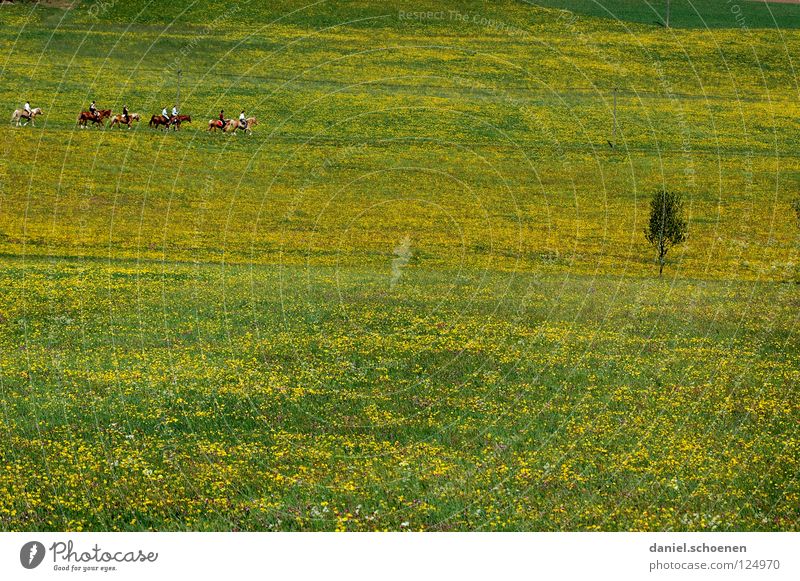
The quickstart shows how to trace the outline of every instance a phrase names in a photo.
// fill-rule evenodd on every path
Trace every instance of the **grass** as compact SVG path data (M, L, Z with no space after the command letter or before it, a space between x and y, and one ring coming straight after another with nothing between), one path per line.
M72 11L25 6L0 7L0 99L10 109L26 98L47 111L37 128L0 128L0 530L796 530L798 521L797 276L798 232L791 206L800 180L796 88L790 57L800 46L793 30L672 30L593 17L567 19L559 12L515 2L451 6L431 2L346 3L300 10L291 2L261 3L232 11L230 4L177 2L166 15L126 1L97 12L89 2ZM173 102L177 68L183 69L181 107L195 119L179 133L77 130L73 119L88 102L150 114ZM662 186L686 194L690 239L670 254L663 279L643 238L649 195ZM234 116L241 107L261 119L252 137L207 134L204 123L223 107ZM611 148L614 87L619 87L617 147Z
M670 23L671 27L698 29L728 28L785 29L795 29L800 27L800 6L777 2L752 1L734 2L720 2L713 0L671 0ZM610 18L656 26L663 26L666 18L667 0L572 0L568 2L561 0L530 0L531 5L567 10L576 14L604 18Z

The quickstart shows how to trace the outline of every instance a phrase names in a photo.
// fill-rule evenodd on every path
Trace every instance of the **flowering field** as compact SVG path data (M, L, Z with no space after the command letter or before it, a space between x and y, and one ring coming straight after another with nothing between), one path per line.
M449 4L428 2L347 3L306 9L287 1L268 3L176 2L174 21L138 2L83 2L76 10L0 5L0 100L10 112L27 99L46 111L35 127L0 126L0 530L797 530L800 519L800 353L798 339L800 225L790 206L800 191L800 104L790 55L799 54L800 32L755 29L682 30L577 16L515 2ZM671 252L662 279L643 235L651 192L662 186L685 193L689 240ZM174 102L181 69L181 109L193 119L178 132L76 129L75 118L93 100L118 112L124 103L147 118ZM222 107L233 118L243 109L260 120L252 135L226 136L204 131Z

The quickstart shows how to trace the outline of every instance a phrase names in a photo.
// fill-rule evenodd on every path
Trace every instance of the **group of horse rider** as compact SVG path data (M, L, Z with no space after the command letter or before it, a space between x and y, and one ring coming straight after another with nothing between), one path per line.
M178 116L179 112L176 105L172 109L172 115L169 114L165 106L162 110L162 115L167 121L171 122ZM89 111L99 122L99 113L94 99L89 106ZM122 118L124 123L130 123L130 114L127 105L123 105L122 112Z
M169 122L173 122L177 118L179 114L179 110L178 109L176 104L172 109L170 115L166 107L163 108L161 113L162 117Z
M100 120L99 113L94 99L89 106L89 111L95 118L99 122ZM122 116L123 120L126 124L130 123L130 115L128 110L127 105L123 105L122 112Z
M176 105L172 107L171 114L166 107L162 108L161 114L166 121L171 123L175 121L179 114L179 110ZM124 123L130 123L130 114L127 105L123 105L122 112L122 118ZM99 122L99 113L97 109L96 103L93 99L89 107L89 110Z
M174 122L180 113L177 105L172 106L171 115L166 106L163 108L161 114L165 120L170 123ZM28 119L32 119L33 111L28 100L26 101L21 112L21 118ZM89 111L96 121L101 122L100 113L94 99L89 106ZM245 110L242 110L239 116L239 126L243 129L247 129L248 124ZM130 114L127 105L123 105L122 112L122 121L127 124L130 123ZM232 119L225 119L224 109L219 112L219 120L221 124L223 131Z
M224 131L231 120L225 118L224 109L219 112L219 118L218 118L221 123L221 129ZM244 110L242 110L239 116L239 124L242 129L247 129L247 118Z

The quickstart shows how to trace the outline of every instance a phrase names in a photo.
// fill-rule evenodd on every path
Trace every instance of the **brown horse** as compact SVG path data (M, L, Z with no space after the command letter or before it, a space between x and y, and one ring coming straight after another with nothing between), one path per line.
M77 121L79 126L86 128L89 121L93 122L95 126L104 124L104 119L111 117L112 110L108 109L109 110L97 110L97 117L89 111L82 111L79 116Z
M154 127L160 129L163 127L168 128L170 124L170 119L161 115L153 115L149 123L149 127L153 128Z
M122 114L118 114L113 117L109 125L109 128L112 128L117 125L121 126L123 125L127 125L128 129L131 129L132 123L140 121L140 113L129 113L127 124Z
M191 123L192 120L190 115L181 115L176 116L172 118L171 123L176 131L180 129L180 126L182 122Z
M247 124L245 128L238 119L233 119L229 121L224 130L227 133L236 133L236 130L244 130L248 134L252 134L252 127L256 126L258 122L255 117L251 117L246 120Z

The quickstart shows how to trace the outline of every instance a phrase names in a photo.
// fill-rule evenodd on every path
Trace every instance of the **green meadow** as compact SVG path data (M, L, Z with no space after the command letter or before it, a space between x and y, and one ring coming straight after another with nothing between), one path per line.
M0 530L797 530L800 519L800 353L798 339L800 221L791 204L800 194L800 106L793 58L800 50L800 6L742 2L742 17L712 2L673 2L673 28L666 29L637 2L553 2L321 2L174 2L168 7L108 0L63 9L55 3L0 5L0 100L8 114L0 131ZM688 240L670 251L662 278L645 236L650 196L661 187L684 193ZM142 113L133 129L79 129L76 116L94 99L100 107ZM207 132L220 110L257 117L252 135ZM193 118L178 131L151 130L146 120L179 99L181 110ZM45 111L32 128L6 122L27 99Z

